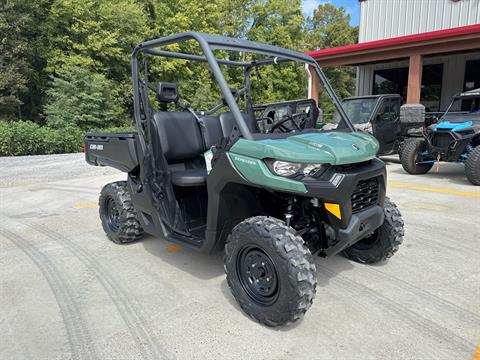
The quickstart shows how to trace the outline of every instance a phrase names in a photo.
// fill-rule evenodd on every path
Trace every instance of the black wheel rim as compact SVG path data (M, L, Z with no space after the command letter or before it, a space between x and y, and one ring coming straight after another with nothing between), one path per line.
M255 245L250 245L244 247L239 253L237 257L237 274L243 289L254 302L260 305L267 306L273 304L277 299L279 291L279 287L277 271L273 261L267 253L261 248Z
M109 228L112 232L117 232L119 228L120 224L120 213L119 213L117 205L114 199L110 197L109 196L106 200L105 207L105 217L107 224Z
M370 249L374 246L378 239L378 233L379 235L378 228L377 230L369 236L359 241L352 246L352 248L360 250L366 250Z

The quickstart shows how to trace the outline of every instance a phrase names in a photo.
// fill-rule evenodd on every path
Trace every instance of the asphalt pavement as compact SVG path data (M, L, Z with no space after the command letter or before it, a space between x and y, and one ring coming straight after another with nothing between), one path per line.
M0 158L0 359L336 359L471 359L480 343L480 187L471 186L465 178L462 165L444 164L423 176L408 176L394 158L387 159L388 195L398 206L404 217L406 232L404 242L398 253L386 263L373 266L357 264L339 256L326 259L316 258L318 284L316 300L302 321L285 327L272 329L255 323L239 309L226 284L221 254L204 255L150 236L137 243L119 246L107 240L100 223L97 202L103 184L124 179L126 175L110 168L91 167L84 162L82 154Z

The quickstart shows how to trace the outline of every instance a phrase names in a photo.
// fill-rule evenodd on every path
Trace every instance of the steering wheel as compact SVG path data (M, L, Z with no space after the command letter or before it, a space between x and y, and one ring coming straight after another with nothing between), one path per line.
M274 123L273 124L270 130L271 133L275 132L275 130L279 130L281 132L290 132L293 130L285 125L284 125L287 121L291 121L291 122L298 131L302 131L302 125L304 125L305 121L304 115L305 117L306 113L296 113L291 115L290 114L284 115L281 119ZM302 118L297 122L296 118Z
M270 117L261 117L256 119L257 124L259 129L260 129L261 133L269 133L271 128L272 124L274 124L274 120Z

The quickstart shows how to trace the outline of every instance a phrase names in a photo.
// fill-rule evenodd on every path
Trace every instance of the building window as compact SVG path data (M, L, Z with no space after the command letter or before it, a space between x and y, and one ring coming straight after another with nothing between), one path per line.
M426 65L423 67L422 76L421 102L425 107L426 112L440 112L441 91L442 87L443 71L443 64L435 64L433 65Z
M374 78L373 93L374 95L381 94L398 94L402 96L405 101L406 97L408 80L408 67L402 68L396 68L392 69L378 70L374 72Z
M471 61L466 61L464 82L463 91L467 91L475 89L480 88L480 60L469 60ZM461 110L464 111L470 111L472 106L472 99L462 101Z
M425 107L427 112L435 112L440 110L441 89L443 74L443 64L436 64L432 65L427 65L423 66L421 97L421 102ZM380 70L374 71L374 77L373 94L398 94L402 96L405 102L407 97L408 77L408 67Z

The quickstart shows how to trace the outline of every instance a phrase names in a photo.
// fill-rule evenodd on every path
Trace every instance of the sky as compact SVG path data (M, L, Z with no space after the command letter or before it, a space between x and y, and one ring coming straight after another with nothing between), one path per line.
M343 6L346 10L346 12L350 15L351 19L350 24L356 27L359 23L360 9L360 5L358 0L302 0L302 9L306 17L307 16L312 16L313 10L317 8L319 4L326 3L331 3L337 7Z

